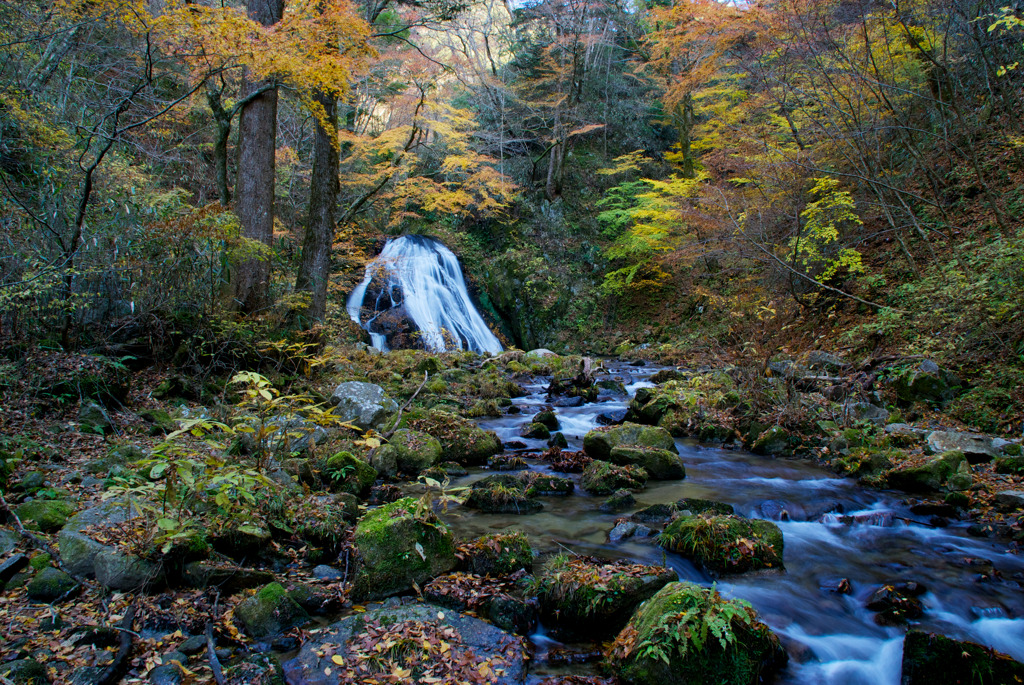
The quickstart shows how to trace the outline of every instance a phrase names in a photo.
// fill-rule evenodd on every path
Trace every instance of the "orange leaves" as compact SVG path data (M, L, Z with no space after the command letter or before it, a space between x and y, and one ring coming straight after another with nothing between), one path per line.
M369 28L348 0L294 0L288 3L282 21L266 28L235 8L186 5L179 0L155 21L155 30L163 48L187 62L197 78L204 78L212 73L244 67L257 79L271 78L294 86L302 92L323 91L340 95L347 91L355 71L362 67L362 61L374 52L367 42Z

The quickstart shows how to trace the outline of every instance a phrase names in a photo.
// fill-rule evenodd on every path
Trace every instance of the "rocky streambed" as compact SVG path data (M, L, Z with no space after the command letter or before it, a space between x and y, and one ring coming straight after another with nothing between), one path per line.
M851 477L840 477L805 460L756 455L745 450L705 446L684 438L671 441L686 477L649 480L620 511L609 511L604 497L581 488L584 474L563 473L541 456L551 438L527 436L536 416L547 409L553 412L551 427L565 437L568 451L583 449L585 436L604 422L620 419L635 391L654 385L648 380L660 367L609 364L608 378L622 383L622 395L610 383L598 401L575 406L552 406L546 378L526 387L528 395L515 399L512 414L479 420L479 426L496 433L517 460L493 462L501 468L518 468L521 480L547 476L571 480L572 493L540 495L517 513L490 513L466 506L453 506L442 516L459 536L472 537L519 529L544 557L563 553L666 566L683 580L714 587L725 596L747 600L782 640L790 659L777 681L788 683L899 683L907 627L979 643L1024 660L1024 603L1021 599L1024 563L1009 543L970 536L967 522L938 518L950 508L913 506L904 492L863 488ZM743 518L774 523L783 538L782 565L737 575L726 560L723 566L655 543L655 537L687 498L725 503ZM567 673L566 662L586 661L589 647L561 640L543 618L529 637L537 653L532 677ZM468 475L453 479L449 487L472 487L493 476L493 469L475 468ZM746 532L739 539L749 542L757 536ZM576 663L568 671L589 671Z

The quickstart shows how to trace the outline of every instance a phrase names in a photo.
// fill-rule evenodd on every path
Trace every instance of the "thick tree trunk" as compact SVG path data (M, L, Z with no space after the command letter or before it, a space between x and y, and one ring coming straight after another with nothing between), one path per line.
M239 146L238 175L236 187L236 213L240 219L242 237L270 247L272 243L274 219L276 120L278 95L276 89L267 89L242 107L239 125ZM269 303L269 289L271 262L267 254L253 256L238 265L234 274L232 291L236 308L243 313L252 313L265 308ZM284 0L246 0L248 15L265 26L280 22L284 6ZM246 80L244 87L247 94L259 89L263 84Z
M309 291L312 297L308 312L310 319L322 319L325 314L330 268L331 248L334 240L339 188L338 170L339 162L338 133L338 119L336 101L333 95L318 93L314 100L323 107L326 114L325 122L316 121L314 150L306 228L302 248L301 260L295 286L296 291Z

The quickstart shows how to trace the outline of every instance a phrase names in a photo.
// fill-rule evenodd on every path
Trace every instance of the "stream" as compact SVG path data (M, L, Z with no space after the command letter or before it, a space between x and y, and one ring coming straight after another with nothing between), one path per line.
M724 595L748 600L783 641L790 656L789 666L776 678L776 683L803 683L899 685L904 628L879 626L864 605L875 590L888 581L915 580L929 590L920 598L926 613L913 623L925 630L982 643L1024 662L1024 560L996 541L969 537L966 523L955 521L943 529L929 525L929 517L912 514L900 492L865 489L804 460L761 457L744 451L703 446L687 439L675 440L688 476L682 481L652 481L637 496L637 509L686 497L713 499L734 505L737 515L774 519L783 531L785 572L764 572L719 578L717 588ZM576 492L568 497L543 497L544 510L532 515L487 514L455 506L444 516L458 536L471 537L513 529L526 531L535 550L545 555L562 551L669 566L683 579L711 586L714 579L682 557L662 550L650 539L628 539L615 543L607 539L616 519L631 513L609 514L597 509L604 499L579 490L579 474L556 474L576 480ZM583 434L598 426L597 414L624 409L637 388L652 385L647 379L661 367L611 361L606 371L625 382L629 396L555 411L571 450L582 449ZM520 440L533 449L546 449L546 441L520 438L518 429L546 404L547 379L538 379L516 403L522 413L479 420L479 426L496 432L503 442ZM560 645L549 637L542 626L530 638L537 653L530 681L565 672L545 663L545 653ZM470 475L452 482L453 487L465 486L492 472L486 469L472 469ZM845 577L853 588L849 594L837 594L826 587ZM548 464L527 458L530 470L551 472ZM587 664L571 667L574 673L592 672Z

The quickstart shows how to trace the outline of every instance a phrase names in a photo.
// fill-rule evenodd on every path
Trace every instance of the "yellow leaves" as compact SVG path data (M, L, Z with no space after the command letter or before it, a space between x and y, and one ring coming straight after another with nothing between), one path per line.
M345 662L343 657L337 654L336 654L331 657L331 661L335 664L339 666L344 666Z

